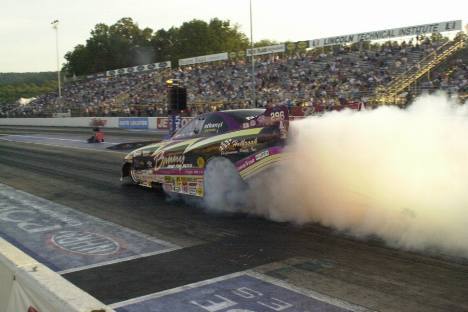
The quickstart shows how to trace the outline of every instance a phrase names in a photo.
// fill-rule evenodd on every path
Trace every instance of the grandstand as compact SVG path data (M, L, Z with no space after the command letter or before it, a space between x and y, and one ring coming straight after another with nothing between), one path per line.
M188 89L188 115L195 115L207 111L255 106L264 106L271 102L303 107L310 113L343 108L350 103L361 103L365 105L386 104L396 104L404 106L420 93L444 90L453 95L458 94L461 101L465 101L468 94L468 50L466 34L460 33L452 40L440 36L420 37L406 41L390 41L378 44L368 42L312 48L308 50L285 51L258 56L255 63L256 103L251 103L252 93L250 71L251 65L249 57L240 57L207 63L191 64L173 69L166 67L138 73L99 75L77 81L70 81L65 84L61 100L55 92L42 95L25 105L19 104L5 106L0 117L48 117L55 113L64 113L73 116L159 116L167 114L165 80L172 78L180 79Z

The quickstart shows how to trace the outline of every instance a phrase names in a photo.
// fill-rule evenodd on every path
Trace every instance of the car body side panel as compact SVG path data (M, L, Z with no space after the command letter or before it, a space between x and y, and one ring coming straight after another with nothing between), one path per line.
M284 148L281 146L275 146L265 149L261 150L255 154L247 157L237 162L236 163L236 167L244 181L263 171L277 165L277 163L284 159Z
M184 144L180 143L176 149L169 145L156 153L163 157L159 160L157 156L153 182L162 184L163 189L167 192L172 192L201 197L204 195L204 172L206 164L214 157L225 157L234 163L242 178L247 179L280 161L283 141L279 139L279 132L274 136L268 128L254 128L235 131L203 139L196 141L192 140L186 144L187 148L183 149Z

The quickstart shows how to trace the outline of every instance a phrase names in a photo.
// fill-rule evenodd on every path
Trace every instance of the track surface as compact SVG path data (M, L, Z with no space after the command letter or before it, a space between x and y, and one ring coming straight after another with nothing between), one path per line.
M212 278L249 269L286 281L291 284L372 309L384 311L468 311L468 266L466 261L418 254L387 248L377 241L367 242L355 240L317 225L302 227L241 215L214 215L180 202L169 202L163 196L148 189L119 186L119 172L123 152L91 150L4 141L0 141L0 182L15 188L146 234L154 236L182 247L175 251L66 274L65 278L104 302L110 304ZM155 134L141 134L115 132L107 135L116 141L128 139L157 138ZM38 134L41 130L9 127L0 129L1 133L20 134ZM76 129L72 134L86 139L89 130Z

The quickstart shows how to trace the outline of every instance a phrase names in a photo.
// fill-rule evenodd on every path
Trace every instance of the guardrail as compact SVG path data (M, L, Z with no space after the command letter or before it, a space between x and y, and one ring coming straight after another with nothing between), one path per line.
M0 312L43 312L47 311L54 312L60 312L64 311L75 312L111 312L115 311L104 304L72 284L56 273L52 271L42 264L33 259L0 237Z
M63 118L0 118L0 125L21 126L35 126L68 127L95 127L112 128L135 129L167 129L167 117L65 117Z

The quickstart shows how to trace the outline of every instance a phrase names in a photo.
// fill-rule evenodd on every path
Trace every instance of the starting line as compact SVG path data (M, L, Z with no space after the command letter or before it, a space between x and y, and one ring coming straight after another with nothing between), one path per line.
M73 209L15 189L0 183L0 236L24 252L55 271L61 274L157 254L174 250L180 248L168 242L157 239L118 225L84 214Z

